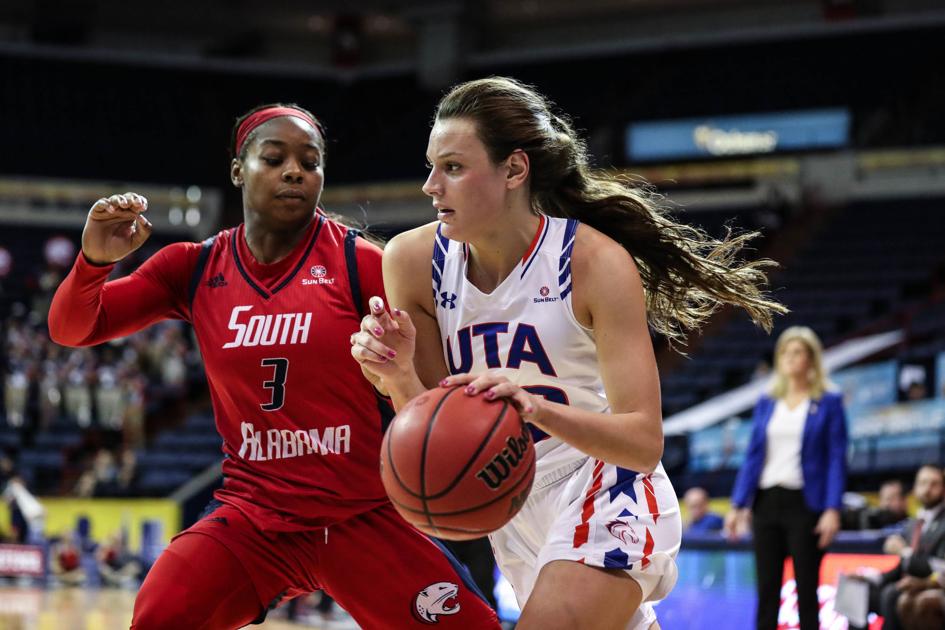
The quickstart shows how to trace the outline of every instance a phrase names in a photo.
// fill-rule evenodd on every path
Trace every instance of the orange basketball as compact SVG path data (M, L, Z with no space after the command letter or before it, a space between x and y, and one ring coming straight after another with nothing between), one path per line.
M381 477L387 493L398 512L419 530L436 537L457 540L477 538L499 529L519 511L528 495L534 478L536 455L530 432L514 407L505 399L489 401L482 396L468 396L460 387L432 389L414 398L398 413L388 429L381 446Z

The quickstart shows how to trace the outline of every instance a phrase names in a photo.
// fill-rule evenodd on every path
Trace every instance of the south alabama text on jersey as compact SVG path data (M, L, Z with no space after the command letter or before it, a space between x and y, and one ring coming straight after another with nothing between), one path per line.
M384 503L385 496L376 465L385 419L373 391L350 356L349 336L360 327L360 291L355 303L346 244L348 229L322 217L297 249L282 275L266 279L246 250L241 228L222 232L204 246L205 264L193 297L191 315L208 378L217 427L223 439L224 487L216 495L272 530L294 530L331 523ZM372 287L380 284L379 250L371 265L364 265L357 274Z

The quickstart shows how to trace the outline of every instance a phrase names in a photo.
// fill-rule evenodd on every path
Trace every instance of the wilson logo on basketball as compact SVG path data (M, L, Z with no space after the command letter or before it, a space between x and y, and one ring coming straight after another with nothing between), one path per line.
M519 437L512 436L506 439L506 447L481 469L476 473L476 477L482 481L492 490L498 489L522 460L531 440L531 433L524 424L522 433Z

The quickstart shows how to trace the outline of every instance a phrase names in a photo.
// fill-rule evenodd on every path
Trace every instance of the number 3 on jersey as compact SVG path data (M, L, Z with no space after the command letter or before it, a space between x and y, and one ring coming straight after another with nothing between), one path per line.
M289 361L285 358L270 358L261 360L261 366L274 368L272 379L262 383L264 388L271 389L271 398L269 402L261 404L260 407L265 411L275 411L281 408L285 401L285 385Z

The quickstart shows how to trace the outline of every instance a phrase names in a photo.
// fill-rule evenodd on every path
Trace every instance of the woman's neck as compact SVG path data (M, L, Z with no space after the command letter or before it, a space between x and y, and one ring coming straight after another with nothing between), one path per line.
M808 397L810 390L810 384L807 378L800 377L793 377L788 379L787 386L786 396L790 398L799 398Z
M504 222L494 227L481 237L470 242L470 259L468 267L468 278L476 287L485 292L491 292L515 269L533 242L541 220L537 214L529 212L520 216L517 220Z
M314 214L303 224L282 229L272 229L263 225L259 220L252 220L248 215L245 220L244 238L248 248L258 262L264 264L272 264L288 256L305 236L316 217Z

